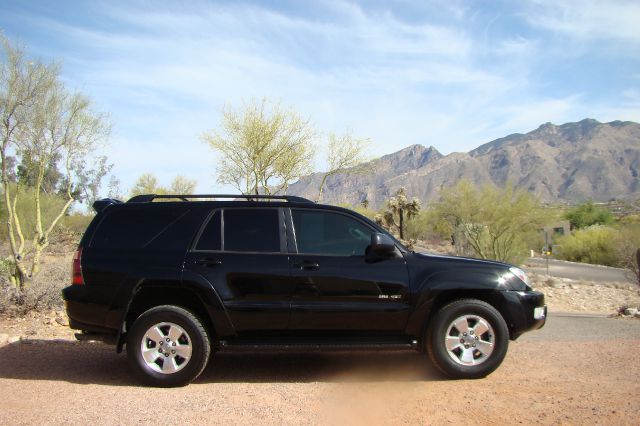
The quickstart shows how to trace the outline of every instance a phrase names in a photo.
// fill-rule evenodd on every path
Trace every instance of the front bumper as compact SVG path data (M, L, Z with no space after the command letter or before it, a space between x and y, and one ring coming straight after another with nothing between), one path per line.
M515 340L521 335L526 332L542 328L546 322L547 312L543 293L534 291L506 291L504 294L505 305L503 306L506 319L509 327L511 339Z

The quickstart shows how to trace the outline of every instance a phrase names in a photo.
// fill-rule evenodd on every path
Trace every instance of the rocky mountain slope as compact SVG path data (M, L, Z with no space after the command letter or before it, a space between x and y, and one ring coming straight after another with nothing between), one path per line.
M616 121L603 124L592 119L558 125L547 123L526 134L514 134L485 144L467 153L454 153L444 156L433 147L415 145L371 161L365 165L363 174L339 174L328 178L322 202L356 204L367 198L371 206L378 207L401 186L405 187L409 195L427 202L436 197L441 188L448 187L463 179L482 184L486 183L503 186L508 182L534 193L544 200L577 202L589 199L600 201L640 196L640 123ZM301 179L290 187L289 193L315 199L322 174L315 173Z

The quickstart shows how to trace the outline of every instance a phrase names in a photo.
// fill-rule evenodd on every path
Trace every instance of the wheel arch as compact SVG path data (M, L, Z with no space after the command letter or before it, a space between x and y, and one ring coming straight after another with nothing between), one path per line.
M419 338L421 343L419 346L423 351L429 327L434 317L441 308L457 300L468 299L474 299L482 301L490 305L497 310L506 322L510 339L514 339L516 335L516 325L512 314L507 307L507 303L501 290L479 289L459 289L455 290L450 290L442 291L433 297L424 309L426 309L422 327Z
M120 352L126 340L126 333L137 318L143 313L156 306L169 305L181 307L193 313L202 321L213 342L219 337L234 333L233 327L219 298L213 289L208 284L204 287L193 283L182 284L178 283L151 283L142 283L136 287L123 318L121 331L118 341L118 352Z

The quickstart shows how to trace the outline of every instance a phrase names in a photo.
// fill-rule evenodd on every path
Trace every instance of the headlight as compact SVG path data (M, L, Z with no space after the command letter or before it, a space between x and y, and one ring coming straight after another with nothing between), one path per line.
M519 268L515 267L511 267L510 266L509 271L517 277L522 281L529 287L530 287L529 279L528 278L524 271Z

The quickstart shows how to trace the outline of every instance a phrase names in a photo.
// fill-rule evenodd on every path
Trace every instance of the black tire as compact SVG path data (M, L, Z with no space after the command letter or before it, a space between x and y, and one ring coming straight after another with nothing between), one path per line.
M508 349L509 333L506 323L500 313L493 307L487 303L474 299L465 299L455 301L441 308L434 317L429 328L426 341L429 357L439 370L451 378L460 379L474 379L484 377L497 369L503 361ZM477 318L482 319L490 326L490 330L477 337L472 332L476 329L482 331L485 326L474 328L474 324L478 324ZM461 318L465 318L461 324L465 323L472 326L464 336L453 323ZM449 352L444 339L453 337L451 345L458 345ZM488 355L478 350L482 346L484 352L489 352L488 348L492 350ZM464 343L457 344L455 339L463 339ZM486 345L485 341L493 342L491 346ZM463 356L464 351L472 357Z
M187 385L201 374L208 362L211 350L210 341L206 330L199 319L192 313L180 307L168 305L155 307L143 313L136 319L127 335L127 354L130 366L137 377L146 384L158 387L177 387ZM142 342L149 347L162 351L162 346L146 336L148 331L153 327L160 324L166 324L158 328L162 337L170 337L162 334L171 331L173 325L172 335L181 335L176 341L165 342L164 338L158 339L162 345L174 345L166 347L163 352L154 352L148 357L157 357L157 362L146 362L143 356ZM171 349L175 349L176 345L191 349L188 359L180 357L180 350L177 355L170 355ZM165 370L163 354L172 364L166 364L166 373L158 370ZM170 373L170 368L178 370Z

